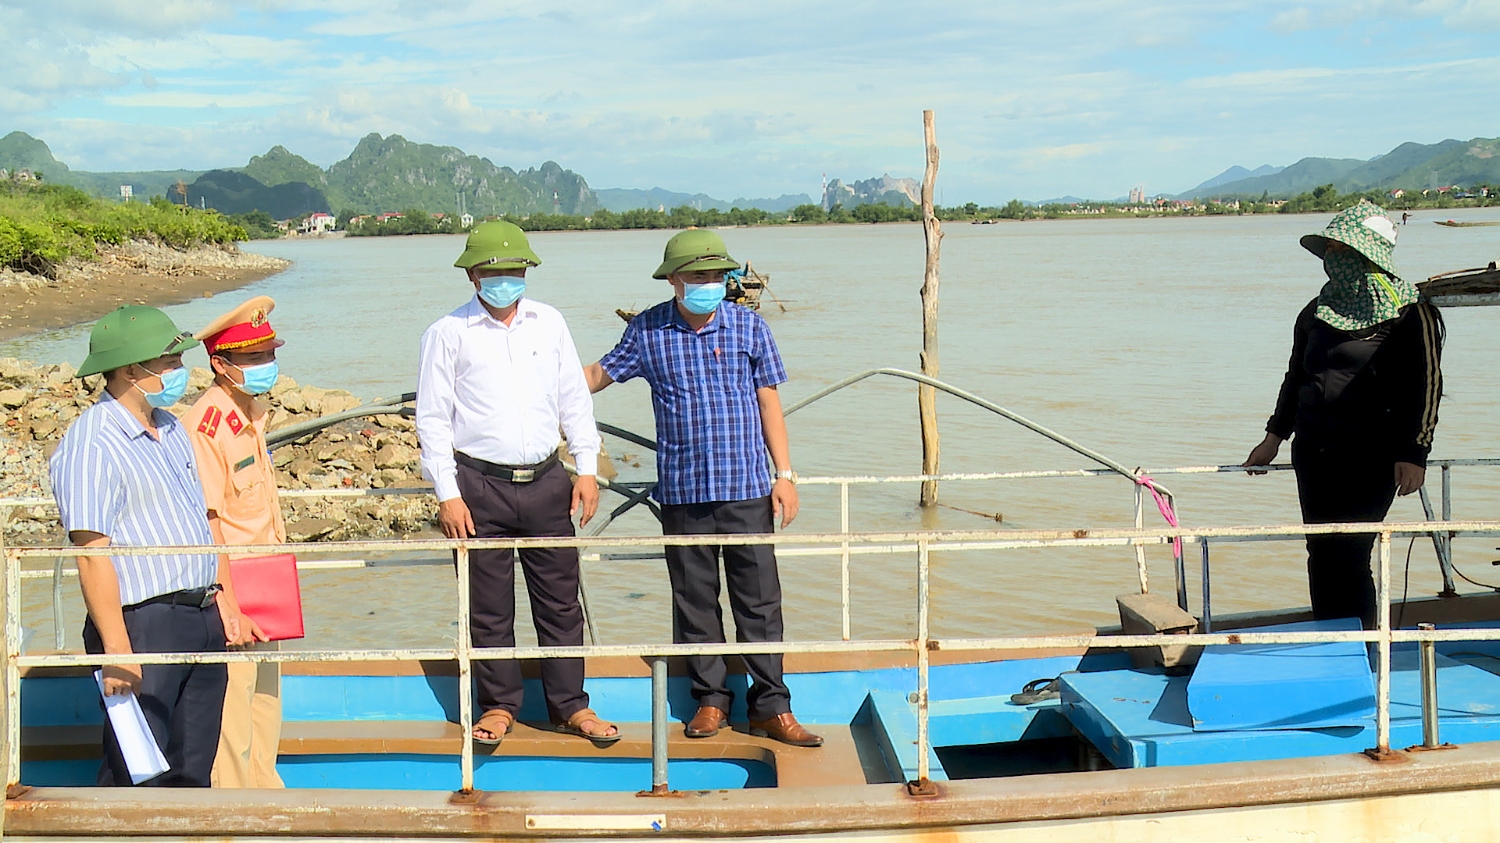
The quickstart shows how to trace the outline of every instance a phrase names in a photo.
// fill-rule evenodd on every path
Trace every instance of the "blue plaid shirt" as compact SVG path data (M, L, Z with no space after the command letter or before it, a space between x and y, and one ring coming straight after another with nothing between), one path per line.
M714 319L696 333L679 314L675 301L668 301L642 312L629 323L619 344L599 361L603 369L616 383L642 376L651 387L658 443L658 484L653 495L660 503L671 505L756 499L770 494L772 481L755 390L785 382L787 377L774 340L763 318L736 303L721 303Z

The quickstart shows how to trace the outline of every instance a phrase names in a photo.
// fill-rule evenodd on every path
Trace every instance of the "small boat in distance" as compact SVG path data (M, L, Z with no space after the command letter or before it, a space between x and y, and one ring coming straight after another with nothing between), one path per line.
M1473 227L1500 226L1500 220L1494 221L1461 222L1450 219L1446 220L1433 221L1438 225L1449 227Z
M753 311L759 311L762 294L766 292L769 284L769 275L755 271L748 260L743 269L725 274L726 291L725 300L741 305ZM618 308L614 312L628 324L641 311Z

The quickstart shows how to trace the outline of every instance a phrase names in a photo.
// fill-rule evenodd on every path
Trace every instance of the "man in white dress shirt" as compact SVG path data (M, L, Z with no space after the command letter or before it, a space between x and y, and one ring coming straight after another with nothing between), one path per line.
M422 336L416 417L423 474L435 485L441 529L448 538L574 537L573 513L586 525L598 508L597 461L601 442L593 416L592 401L573 340L559 311L524 296L526 270L541 263L518 226L495 220L476 227L455 266L465 269L476 294L466 304L434 323ZM579 597L579 554L573 547L520 551L538 642L545 647L583 644L583 620ZM471 552L471 640L475 647L514 647L514 567L511 549ZM582 659L544 659L540 670L549 718L557 728L603 743L619 740L619 731L590 710ZM482 660L474 664L481 716L472 730L475 742L498 745L517 718L523 697L521 668L515 660ZM579 475L572 483L557 456L562 430Z

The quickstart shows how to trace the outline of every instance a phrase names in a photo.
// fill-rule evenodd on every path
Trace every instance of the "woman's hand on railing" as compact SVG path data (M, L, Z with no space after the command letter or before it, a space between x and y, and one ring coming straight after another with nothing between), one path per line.
M1271 464L1279 452L1280 445L1284 441L1278 436L1268 432L1262 442L1253 448L1249 455L1242 465L1248 468L1255 466L1263 466ZM1253 475L1263 475L1268 472L1251 470L1247 473Z

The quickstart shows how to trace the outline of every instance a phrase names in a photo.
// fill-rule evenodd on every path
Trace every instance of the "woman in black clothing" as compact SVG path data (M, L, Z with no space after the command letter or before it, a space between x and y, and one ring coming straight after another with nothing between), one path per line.
M1407 495L1422 487L1436 423L1442 384L1440 364L1444 325L1436 308L1417 300L1416 290L1397 273L1392 259L1397 227L1378 206L1363 202L1338 214L1321 234L1306 235L1300 244L1323 260L1328 282L1296 319L1291 359L1264 440L1252 450L1244 466L1271 464L1283 441L1293 437L1292 456L1304 523L1383 521L1396 494ZM1369 561L1375 534L1344 534L1307 537L1309 583L1314 616L1319 619L1359 617L1367 628L1375 626L1376 594Z

